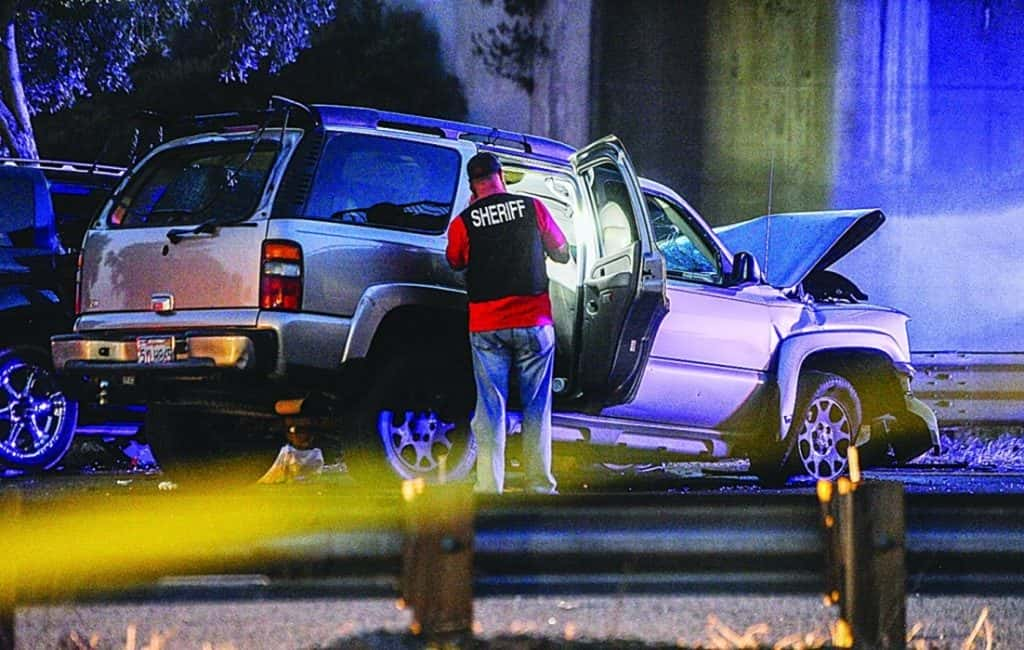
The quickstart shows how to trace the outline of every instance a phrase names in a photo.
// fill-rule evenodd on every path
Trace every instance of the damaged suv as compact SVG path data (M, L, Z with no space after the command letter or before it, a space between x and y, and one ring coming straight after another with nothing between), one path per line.
M235 425L202 426L210 414L269 414L276 399L326 394L341 419L334 438L354 473L382 462L394 476L461 478L471 471L477 449L468 425L474 392L468 351L465 282L444 258L447 222L470 200L465 161L482 150L500 157L510 191L543 199L570 242L572 261L548 267L558 343L554 384L556 441L612 459L623 454L703 458L747 455L756 471L776 477L800 472L829 478L845 471L850 445L909 458L938 444L934 415L912 396L905 314L826 291L817 295L806 287L827 276L826 267L883 223L879 210L772 217L774 238L785 223L814 230L799 266L780 263L774 246L765 278L755 254L729 250L764 250L756 221L716 235L671 189L639 180L621 143L610 136L578 151L557 141L475 125L361 108L302 104L275 97L267 111L199 119L205 131L158 146L126 177L85 237L79 286L81 307L73 334L53 337L52 348L56 369L105 401L144 399L150 404L145 432L161 464L224 455L241 443L262 448L268 465L281 441Z

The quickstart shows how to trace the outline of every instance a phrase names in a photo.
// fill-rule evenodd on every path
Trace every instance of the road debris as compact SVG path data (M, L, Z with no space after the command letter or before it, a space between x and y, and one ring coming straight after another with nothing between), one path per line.
M301 449L285 443L281 448L277 457L268 470L257 482L261 484L269 484L286 483L305 480L317 476L322 472L324 465L324 458L320 448Z

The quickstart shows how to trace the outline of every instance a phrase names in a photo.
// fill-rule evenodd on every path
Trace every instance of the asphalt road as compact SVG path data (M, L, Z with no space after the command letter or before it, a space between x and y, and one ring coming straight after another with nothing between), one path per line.
M813 480L794 478L783 488L763 489L756 477L747 473L745 460L704 463L673 463L625 466L577 465L557 475L562 493L605 492L718 493L785 492L815 489ZM54 496L82 491L135 491L156 490L163 479L148 449L129 438L102 441L98 438L80 438L64 461L56 470L40 474L20 474L10 471L2 477L2 485L16 485L41 496ZM1013 444L1002 443L1001 447L1010 449L995 456L996 462L983 455L928 458L903 466L870 469L863 472L866 479L900 481L909 493L1024 493L1024 454L1017 450L1024 445L1024 430L1011 437ZM345 478L330 471L324 483L345 485ZM515 484L515 471L510 474L510 483ZM1010 454L1017 456L1008 462L1005 457Z
M203 600L190 602L162 597L118 603L79 603L21 608L16 615L18 648L94 647L101 648L267 648L418 647L418 641L407 634L411 613L398 609L393 599L310 598L307 592L293 596L254 591L257 597L239 600L237 578L207 577L213 586ZM477 637L493 647L621 647L631 641L638 646L741 647L754 641L768 647L819 647L826 642L838 613L815 596L785 596L674 594L642 595L624 594L573 596L568 595L479 597L474 602ZM986 648L989 638L995 648L1024 648L1024 598L978 589L978 593L947 595L909 593L907 619L913 647L962 648L975 630L973 648ZM682 464L620 469L590 468L577 475L561 478L563 492L654 492L678 494L760 492L761 488L740 463ZM82 493L110 495L157 492L163 479L154 468L134 467L115 444L78 448L61 471L35 476L6 476L3 485L17 485L29 496L45 499ZM961 493L1024 492L1024 470L1012 465L956 462L917 465L866 472L866 478L900 480L910 492ZM781 490L811 493L813 482L796 480ZM332 473L319 485L344 489L345 476ZM225 580L233 588L218 596L217 581ZM260 585L265 577L245 577Z

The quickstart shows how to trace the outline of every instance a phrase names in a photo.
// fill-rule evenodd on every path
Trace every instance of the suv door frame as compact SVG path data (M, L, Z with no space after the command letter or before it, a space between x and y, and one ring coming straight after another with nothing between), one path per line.
M582 394L584 412L597 412L605 407L629 402L636 393L659 325L668 310L664 258L655 245L644 198L637 174L622 143L615 136L607 136L572 154L571 161L575 172L580 179L593 230L594 254L581 261L585 268L580 290L583 303L579 313L580 333L575 351L577 384ZM630 214L634 240L628 247L615 251L601 251L600 207L587 174L601 165L612 165L621 177L629 200Z
M561 264L546 259L556 340L556 354L554 366L555 388L554 397L556 405L569 404L581 396L573 391L576 385L577 353L583 303L580 289L584 278L583 269L585 259L576 255L580 242L588 241L589 231L580 215L586 213L586 198L579 179L564 161L554 163L492 150L501 161L506 174L505 181L509 192L533 197L543 202L553 214L551 202L558 202L568 207L570 232L560 223L570 248L571 256L568 262ZM566 195L550 187L546 194L525 190L508 180L509 171L530 175L544 176L560 185L564 182ZM571 292L572 305L558 303L555 294L556 290ZM560 289L555 288L560 280Z

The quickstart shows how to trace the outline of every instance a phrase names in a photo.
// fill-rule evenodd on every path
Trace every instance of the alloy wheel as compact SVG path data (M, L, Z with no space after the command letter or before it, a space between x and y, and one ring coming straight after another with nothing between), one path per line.
M440 475L443 467L444 479L457 480L465 477L468 473L475 455L475 442L472 436L455 422L446 419L434 410L401 411L381 410L378 417L378 432L383 443L387 461L398 474L405 478Z
M848 451L853 439L851 419L846 407L841 401L829 395L823 395L812 401L806 408L797 439L797 449L801 463L808 474L819 479L833 479L845 471L848 463Z
M0 457L10 464L24 468L46 468L57 462L70 445L77 418L77 404L67 399L51 371L18 355L6 355L0 366Z

